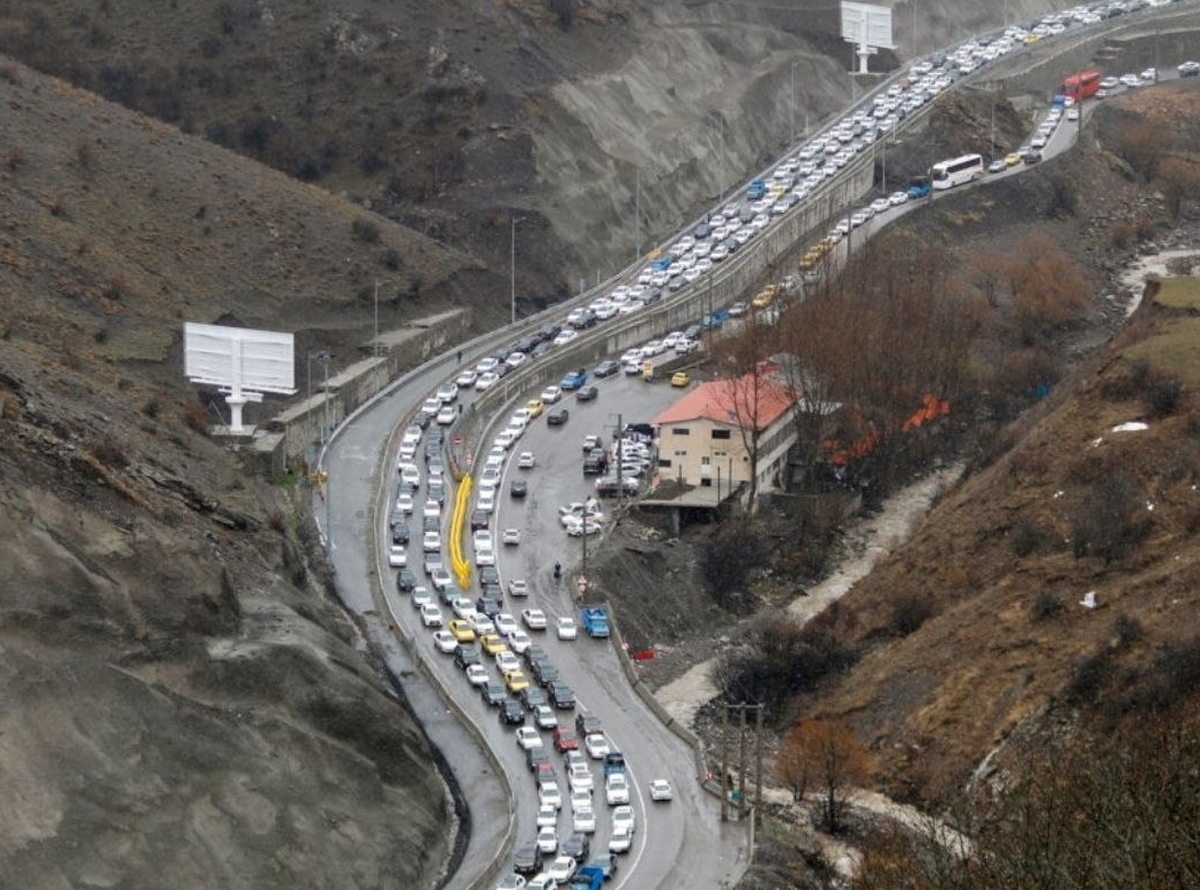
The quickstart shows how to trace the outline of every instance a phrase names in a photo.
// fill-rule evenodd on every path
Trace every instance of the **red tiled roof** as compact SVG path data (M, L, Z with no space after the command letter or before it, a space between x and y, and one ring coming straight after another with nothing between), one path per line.
M759 378L756 391L752 373L741 378L717 380L700 384L654 418L653 423L660 426L703 418L729 427L738 427L754 418L759 431L767 428L796 402L788 387L764 376Z

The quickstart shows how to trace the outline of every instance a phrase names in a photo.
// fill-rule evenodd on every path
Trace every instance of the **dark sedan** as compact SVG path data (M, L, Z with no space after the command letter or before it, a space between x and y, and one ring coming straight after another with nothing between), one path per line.
M620 370L620 363L615 360L609 359L601 362L593 371L593 375L598 378L602 378L614 375Z
M581 387L577 392L576 397L577 401L582 402L586 402L594 400L598 397L598 390L596 386L589 385Z
M499 681L489 680L488 682L480 686L480 693L482 698L485 703L491 706L498 706L506 699L506 692L504 686Z
M570 413L564 408L555 408L548 413L546 421L549 426L562 425L566 423Z
M517 874L535 874L541 870L542 860L542 855L535 844L523 844L514 850L513 869Z
M506 698L500 703L499 710L499 718L502 723L509 725L524 725L526 717L525 710L517 700L510 698Z

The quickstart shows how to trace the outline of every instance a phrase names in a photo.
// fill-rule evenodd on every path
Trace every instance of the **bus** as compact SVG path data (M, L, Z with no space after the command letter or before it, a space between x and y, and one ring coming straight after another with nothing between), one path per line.
M1061 94L1077 103L1096 94L1100 87L1101 71L1094 69L1088 69L1072 75L1065 79L1060 90Z
M930 170L930 177L934 190L946 189L969 182L984 175L984 163L981 154L971 154L937 163Z

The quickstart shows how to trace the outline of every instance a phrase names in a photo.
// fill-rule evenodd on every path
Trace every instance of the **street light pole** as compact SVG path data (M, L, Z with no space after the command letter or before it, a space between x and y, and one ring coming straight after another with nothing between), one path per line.
M796 140L795 123L796 100L795 81L796 62L794 59L791 63L791 124L791 134L790 145L794 145Z
M511 219L510 240L510 298L511 316L510 323L515 324L516 319L515 296L515 229L516 225L520 220L516 218Z
M379 282L376 278L374 290L374 337L373 342L374 346L373 353L378 358L379 346L379 333L378 302Z

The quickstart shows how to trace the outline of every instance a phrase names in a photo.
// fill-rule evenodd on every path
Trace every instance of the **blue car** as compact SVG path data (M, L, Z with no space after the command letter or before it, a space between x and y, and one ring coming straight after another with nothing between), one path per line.
M583 369L566 374L560 382L560 387L564 390L577 390L585 384L588 378L587 372Z
M748 186L746 192L747 199L752 200L758 200L762 198L766 195L767 189L766 183L761 180L754 180Z

